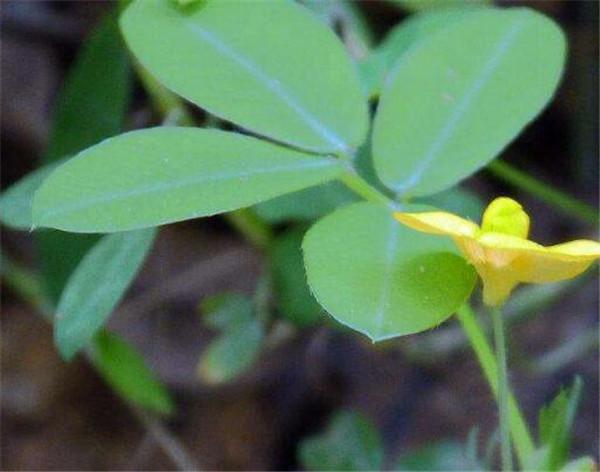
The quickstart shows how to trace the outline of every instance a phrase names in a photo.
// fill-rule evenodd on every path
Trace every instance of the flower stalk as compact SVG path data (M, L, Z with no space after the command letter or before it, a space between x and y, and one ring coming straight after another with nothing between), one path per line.
M493 322L494 340L497 366L498 400L498 405L501 445L501 452L502 470L507 471L513 470L512 448L511 448L509 427L508 394L509 390L508 383L508 375L506 345L504 329L504 325L502 317L501 308L498 306L491 309Z

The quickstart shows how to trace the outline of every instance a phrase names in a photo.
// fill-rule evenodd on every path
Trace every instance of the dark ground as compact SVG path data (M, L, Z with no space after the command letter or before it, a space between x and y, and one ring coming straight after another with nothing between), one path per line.
M185 443L201 466L210 469L296 469L295 448L299 439L320 429L334 410L341 407L358 409L374 420L384 436L390 456L439 438L464 438L475 423L487 434L495 428L495 406L472 355L468 350L422 362L409 362L401 346L418 344L420 335L375 347L357 335L343 334L324 327L292 334L266 352L251 371L233 384L214 388L201 383L194 372L197 359L212 334L203 326L196 306L204 296L226 290L252 291L260 272L261 256L221 221L215 218L164 227L152 254L126 300L112 317L110 327L135 343L176 396L179 413L168 428ZM131 413L83 360L65 365L54 351L50 327L9 289L2 292L2 469L170 469L174 466ZM2 183L4 188L35 167L47 137L52 103L66 71L87 31L109 4L105 2L2 2ZM552 106L502 155L506 160L594 205L598 200L598 2L588 1L529 2L556 19L569 33L570 53L566 77ZM535 373L522 358L533 359L587 331L598 329L598 278L593 277L550 309L514 327L512 384L526 414L532 423L536 410L577 373L585 380L584 396L575 427L574 454L591 454L598 458L598 354L596 349L548 374ZM521 198L537 219L532 236L542 242L561 241L573 236L594 237L590 229L523 194ZM4 230L2 250L24 264L35 267L36 260L30 235ZM401 16L383 3L371 2L362 6L383 31ZM486 200L506 188L482 172L467 183ZM132 109L131 125L149 114L141 92ZM452 320L442 330L456 326Z

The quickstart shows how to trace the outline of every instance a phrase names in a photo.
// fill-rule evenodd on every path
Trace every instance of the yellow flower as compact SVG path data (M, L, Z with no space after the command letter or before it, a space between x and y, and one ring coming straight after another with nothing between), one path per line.
M541 245L527 239L529 232L529 217L518 202L506 197L501 197L494 200L487 208L484 213L481 226L450 213L438 211L415 213L397 212L393 214L397 220L413 229L427 233L450 236L468 261L475 267L483 282L484 301L487 305L496 306L502 304L518 283L544 283L555 282L575 277L587 269L600 255L600 243L588 240L578 240L547 247Z

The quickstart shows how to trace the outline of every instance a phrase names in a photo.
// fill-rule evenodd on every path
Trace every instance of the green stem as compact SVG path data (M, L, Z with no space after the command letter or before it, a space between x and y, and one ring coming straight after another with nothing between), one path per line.
M508 471L513 469L512 453L510 440L508 402L508 372L507 365L506 344L504 332L504 326L501 309L495 306L492 311L494 334L494 342L496 355L498 392L499 421L500 427L502 469Z
M498 368L493 351L481 327L477 321L474 313L467 303L458 310L457 315L460 322L475 352L486 379L494 395L498 397L499 392L498 379ZM534 450L534 444L532 438L522 414L514 397L508 388L508 414L510 431L515 449L521 465L523 465Z
M589 205L581 201L574 198L569 195L546 184L500 160L496 160L489 165L487 169L493 174L506 182L523 190L533 195L539 199L551 205L563 213L568 216L574 216L587 223L597 226L600 222L600 218L597 210Z
M339 179L351 190L368 201L381 204L392 209L395 209L395 205L393 201L386 196L371 185L361 177L352 169L348 169Z
M14 291L19 297L39 311L46 319L51 320L53 316L53 311L50 302L45 295L42 287L42 283L38 275L19 265L10 259L4 254L2 254L2 260L1 273L4 283Z
M241 209L224 214L223 217L251 243L260 249L267 249L273 238L273 234L271 228L260 219L254 212L249 209Z
M178 115L178 123L183 126L192 126L195 124L192 116L187 110L179 97L167 89L157 80L138 62L134 60L134 68L145 90L149 97L153 107L156 110L165 118L174 114Z

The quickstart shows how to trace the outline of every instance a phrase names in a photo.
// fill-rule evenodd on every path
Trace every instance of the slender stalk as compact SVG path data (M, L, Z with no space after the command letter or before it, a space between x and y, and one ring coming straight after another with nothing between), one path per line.
M499 397L498 366L493 351L485 335L483 330L477 321L474 312L467 303L458 310L457 315L460 322L469 340L479 362L481 366L486 379L494 395ZM521 465L523 465L534 450L534 444L532 438L525 421L516 401L509 388L507 388L508 418L510 431L515 449Z
M500 307L493 307L492 312L495 350L496 354L498 393L499 421L500 428L501 450L502 470L509 471L513 469L512 451L510 442L508 400L508 376L506 346L504 331L504 324Z
M236 211L228 212L225 216L230 225L240 232L247 240L255 246L263 250L267 248L273 239L273 233L270 227L266 224L253 212L249 209L241 209Z
M48 320L52 320L53 312L50 302L45 295L40 278L37 274L32 272L16 263L2 253L1 260L2 258L0 273L5 284L9 287L25 301L38 311Z
M574 216L585 222L597 226L600 222L600 218L597 210L589 205L537 179L524 172L519 170L500 160L496 160L490 164L487 168L491 173L506 182L531 194L543 201L549 204L567 216Z
M129 404L131 410L140 423L144 425L146 429L152 436L156 442L177 467L180 471L198 471L202 470L194 459L180 441L176 439L170 431L166 429L162 422L148 412L133 405Z
M358 195L371 202L382 204L392 209L395 209L395 203L381 192L372 186L360 176L352 169L348 169L339 179L351 190Z
M165 118L177 111L178 117L178 123L183 126L193 126L194 122L193 118L187 110L179 97L166 88L147 71L139 62L134 60L134 68L143 86L151 101L153 108L161 114Z

